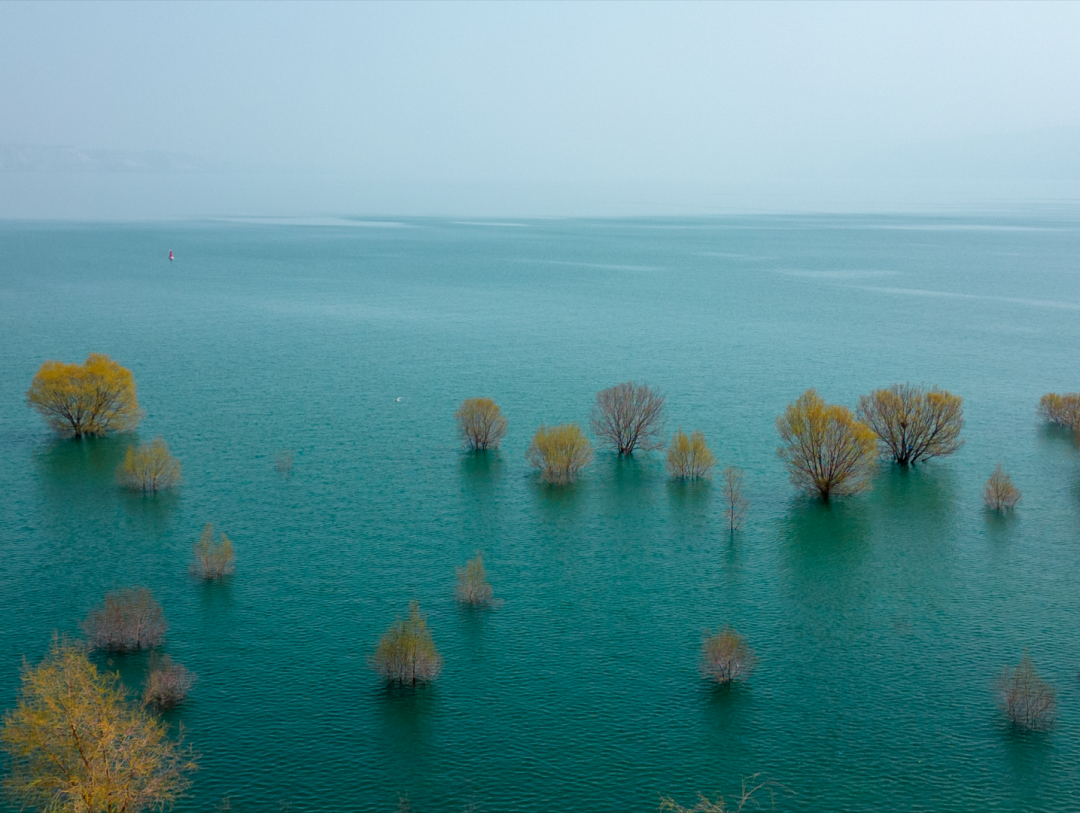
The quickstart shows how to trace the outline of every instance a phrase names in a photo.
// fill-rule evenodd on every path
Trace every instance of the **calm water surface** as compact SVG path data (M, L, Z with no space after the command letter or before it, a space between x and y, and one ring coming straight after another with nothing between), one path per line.
M1080 229L1076 221L1030 218L841 218L463 223L433 220L332 225L222 223L142 226L0 225L0 708L15 704L21 659L40 660L55 629L70 634L107 589L138 583L154 589L171 624L165 650L200 675L189 703L170 715L204 756L191 795L177 810L209 810L228 795L234 811L392 810L405 792L418 811L485 811L654 811L661 793L691 804L697 792L733 791L745 775L761 771L792 790L776 806L789 811L1080 810L1080 458L1069 437L1036 422L1040 394L1080 389ZM795 496L776 456L775 414L808 387L852 407L861 393L901 380L942 385L965 397L966 445L956 456L904 473L883 466L870 494L825 507ZM604 451L576 485L558 491L539 484L523 458L529 435L540 422L586 421L595 391L630 378L652 382L668 393L669 428L703 429L721 462L745 468L752 508L744 531L728 536L716 487L669 484L658 453L623 461ZM22 396L44 359L77 360L104 351L134 371L147 416L137 435L76 443L52 438ZM419 691L387 691L366 665L378 637L413 598L419 600L447 665L438 683ZM1059 692L1059 723L1046 734L1017 733L994 710L993 678L1026 649ZM129 443L162 434L184 464L183 488L151 499L119 492L112 474ZM696 671L702 633L726 623L746 634L760 661L749 682L726 690L710 687ZM511 421L503 450L482 457L460 452L451 415L461 399L493 396ZM206 521L233 538L238 572L227 584L201 585L186 576L192 545ZM454 568L482 550L501 608L470 612L453 603ZM1001 461L1025 494L1016 517L1002 521L983 511L980 486ZM294 452L293 476L281 477L272 463L282 449ZM115 660L134 686L145 659Z

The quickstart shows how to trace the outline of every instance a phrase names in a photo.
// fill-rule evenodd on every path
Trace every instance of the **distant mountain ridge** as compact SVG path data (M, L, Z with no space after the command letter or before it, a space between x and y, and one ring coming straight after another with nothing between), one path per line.
M37 172L94 172L117 173L198 173L224 170L222 165L183 153L159 151L140 151L83 149L70 146L0 145L0 172L24 171Z

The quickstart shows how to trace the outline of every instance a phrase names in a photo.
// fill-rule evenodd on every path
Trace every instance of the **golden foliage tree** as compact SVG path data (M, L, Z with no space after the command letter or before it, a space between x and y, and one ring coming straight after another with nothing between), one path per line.
M491 448L497 448L507 433L507 421L496 403L490 398L469 398L464 401L454 416L464 443L469 449L482 451Z
M1021 498L1021 492L1012 482L1008 474L1004 472L1003 467L999 463L985 485L983 495L985 504L993 510L1004 513L1013 510Z
M857 493L868 488L876 457L877 437L871 428L857 420L849 409L840 405L826 404L814 389L809 389L788 407L784 414L775 419L783 444L777 451L787 466L792 483L799 489L828 501L831 496Z
M595 435L615 448L620 455L630 455L638 448L647 450L663 448L663 411L665 398L659 391L647 385L636 385L632 380L606 389L597 394L591 417L591 425Z
M673 437L667 449L666 462L670 477L678 479L699 479L707 476L716 463L716 458L709 449L702 432L698 430L687 436L680 428Z
M124 460L117 469L117 479L120 484L128 489L153 493L177 485L181 482L181 466L178 460L170 454L167 443L159 436L148 444L128 448Z
M387 682L408 685L434 680L441 672L443 661L434 644L424 616L420 612L417 601L412 601L409 616L405 619L398 618L380 640L371 662L372 666Z
M235 571L235 555L232 544L226 535L222 533L219 541L215 541L212 524L206 523L199 540L193 545L195 557L190 569L193 576L206 580L219 579Z
M534 436L526 453L527 460L538 469L545 480L553 484L565 484L574 480L580 470L592 460L593 454L590 442L578 424L572 423L552 427L540 426Z
M135 381L130 371L103 354L91 353L83 364L61 362L52 360L44 362L36 374L26 395L28 405L42 415L48 425L59 433L77 438L86 435L100 436L112 432L132 431L143 415L137 400Z
M1056 693L1053 687L1038 675L1026 650L1019 664L1013 669L1006 668L998 679L997 685L998 703L1003 712L1018 726L1036 730L1048 728L1052 725L1056 711Z
M1064 394L1050 393L1041 397L1037 413L1046 420L1069 428L1075 431L1080 431L1080 393L1068 393Z
M937 388L928 390L924 387L907 384L895 384L890 387L876 390L860 398L857 412L859 418L877 434L883 456L890 456L899 465L914 465L920 461L955 453L964 443L959 436L963 425L962 398Z
M703 675L721 684L725 685L748 675L756 663L756 659L746 642L745 638L730 628L725 627L716 634L706 634L703 642L702 655L700 666Z
M722 491L725 505L724 514L729 523L729 529L732 534L741 526L748 508L749 503L744 492L744 474L742 470L736 467L727 466L724 470L722 477L723 481Z
M130 587L107 593L102 604L92 609L82 624L82 628L93 648L114 652L123 652L153 648L161 644L168 627L161 605L156 601L148 588Z
M160 657L155 653L151 653L149 667L143 690L143 704L160 710L172 708L184 701L196 679L196 675L179 663L175 663L169 655Z
M181 797L190 783L186 775L197 768L195 757L179 740L170 739L166 726L142 709L130 704L116 674L99 672L79 647L55 641L47 657L36 669L24 666L21 697L16 708L6 713L0 739L12 763L4 785L16 804L44 811L81 811L85 813L127 813L166 808Z

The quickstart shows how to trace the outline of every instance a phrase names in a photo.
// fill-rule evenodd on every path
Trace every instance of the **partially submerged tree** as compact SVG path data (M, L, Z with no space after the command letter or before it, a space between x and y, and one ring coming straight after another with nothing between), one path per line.
M190 570L193 576L206 580L219 579L226 575L233 573L235 569L235 555L232 544L226 535L222 533L219 540L215 542L212 524L207 522L199 539L194 545L195 560L191 565Z
M409 617L405 619L398 618L380 640L371 662L372 666L387 682L408 685L434 680L442 670L443 660L435 647L424 616L420 612L417 601L412 601L410 605Z
M161 644L168 626L164 618L162 608L148 588L130 587L107 593L103 603L92 610L82 624L82 628L93 648L113 652L123 652L153 648Z
M662 796L659 808L660 813L739 813L763 807L757 797L763 791L773 798L773 788L778 783L762 778L760 773L744 778L740 795L729 805L721 794L712 799L699 792L697 803L691 807L686 807L675 802L673 798Z
M275 469L278 473L287 478L291 475L293 467L293 456L291 452L287 450L283 450L276 455L275 460Z
M1001 709L1015 725L1028 729L1039 730L1051 727L1056 713L1056 693L1053 687L1038 675L1026 650L1018 665L1013 669L1006 668L998 679L997 686L998 702Z
M184 701L196 679L196 675L180 664L176 663L167 655L159 658L157 653L151 653L148 672L143 689L143 704L160 710L172 708Z
M716 463L716 458L709 449L702 432L698 430L687 436L680 428L673 437L667 449L666 462L670 477L677 479L699 479L707 476Z
M1075 431L1080 431L1080 393L1068 393L1062 394L1050 393L1042 396L1038 409L1038 414L1046 420L1069 428Z
M857 416L877 434L882 455L890 457L899 465L914 465L920 461L955 453L963 444L960 434L963 424L962 398L937 388L928 390L924 387L907 384L896 384L860 397Z
M456 568L457 584L455 591L456 598L463 603L475 606L491 603L493 596L493 589L487 579L487 575L482 560L482 554L477 553L476 557L468 562L464 568Z
M833 496L849 495L868 489L876 455L877 437L871 428L857 420L849 409L840 405L826 404L814 389L809 389L788 407L775 421L783 444L777 451L787 466L792 483L799 489L827 501Z
M507 433L507 421L498 406L491 398L467 398L454 415L464 444L470 449L480 451L498 447L501 441Z
M159 436L150 443L128 448L124 460L117 470L117 479L121 485L131 490L155 493L179 484L181 480L181 466L178 460L170 454L167 443Z
M1010 477L1004 471L999 463L993 473L984 486L983 498L986 505L993 510L1003 513L1010 511L1015 508L1021 498L1021 492L1012 482Z
M527 460L540 471L542 477L549 483L560 485L573 481L581 469L591 461L593 455L590 442L578 424L573 423L550 427L541 425L534 436L526 453Z
M83 364L45 361L36 374L26 395L28 405L40 414L50 427L61 434L78 438L87 435L101 436L113 432L125 432L135 429L143 415L137 400L135 381L130 371L118 364L105 354L91 353Z
M183 795L190 783L187 774L197 768L194 755L179 739L170 739L166 725L143 710L129 703L116 673L100 673L81 648L55 640L47 658L34 669L24 665L21 696L16 707L5 714L1 741L11 763L5 786L15 804L44 811L79 811L83 813L135 813L146 810L165 810Z
M705 635L700 666L703 675L721 684L725 685L748 675L756 663L756 659L746 642L745 638L730 628L725 627L717 633Z
M604 390L597 394L591 417L592 430L597 437L609 444L621 455L631 455L636 449L649 450L663 448L663 410L665 398L659 391L645 384L635 385L632 380Z
M742 470L736 467L729 466L724 469L722 477L723 481L723 486L722 490L725 504L724 514L729 523L729 529L731 533L738 529L742 523L748 508L748 501L744 493L744 474Z

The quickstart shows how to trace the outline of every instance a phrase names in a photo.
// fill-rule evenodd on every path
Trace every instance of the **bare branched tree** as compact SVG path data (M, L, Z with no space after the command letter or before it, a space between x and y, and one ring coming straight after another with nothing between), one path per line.
M721 684L728 684L735 680L747 676L754 666L756 659L746 642L745 638L730 628L725 627L716 634L706 634L703 642L702 657L700 667L703 675Z
M1038 409L1038 414L1046 420L1069 428L1075 431L1080 431L1080 393L1068 393L1062 394L1050 393L1042 396Z
M1056 712L1056 693L1053 687L1038 675L1029 656L1025 651L1018 665L1013 669L1006 668L998 679L997 688L999 706L1012 722L1021 727L1036 730L1048 728L1052 725Z
M708 448L702 431L694 431L688 437L680 428L674 436L667 449L666 462L670 477L677 479L699 479L707 476L716 463L716 458Z
M195 560L191 563L190 572L194 577L206 580L220 579L229 574L233 573L235 569L235 553L231 542L223 532L219 541L215 541L212 524L207 522L199 539L194 545Z
M458 581L455 592L456 598L463 603L475 606L489 604L493 597L493 589L487 579L486 571L482 561L482 554L477 553L476 557L468 562L464 568L455 568Z
M959 436L963 425L962 399L946 391L935 388L928 390L923 386L895 384L888 388L880 389L860 398L857 412L859 418L877 434L883 457L890 457L899 465L914 465L920 461L955 453L964 443Z
M1021 498L1021 492L1012 482L1010 477L1004 471L999 463L985 485L983 497L986 505L993 510L1003 513L1013 510Z
M491 398L469 398L464 401L454 416L464 443L468 449L482 451L492 448L497 448L507 433L507 421L496 403Z
M591 425L594 434L614 447L620 455L631 455L636 449L649 450L663 448L663 411L665 398L659 391L645 384L637 385L630 381L604 390L597 394L591 417Z
M157 653L151 653L148 673L144 683L143 698L144 705L160 709L172 708L184 701L196 679L196 675L180 664L176 663L167 655L159 658Z
M736 467L729 466L724 469L722 477L723 481L723 495L725 503L724 513L729 523L729 529L731 533L739 529L745 517L749 504L744 492L744 474L742 470Z
M552 484L563 485L574 480L579 472L583 468L592 460L593 454L590 442L578 424L574 423L552 427L540 426L534 436L526 453L527 460L539 470L543 479Z
M801 490L827 501L831 496L852 494L868 489L875 462L877 438L871 427L856 420L851 411L844 406L828 404L811 388L788 406L784 414L775 419L783 444L777 451L787 466L792 483Z
M94 608L83 622L82 627L92 647L111 652L123 652L153 648L161 644L168 626L163 616L162 608L148 588L130 587L107 593L102 605Z
M420 612L418 603L414 601L410 605L410 613L407 619L399 618L382 637L372 658L371 665L387 682L412 685L433 680L438 676L442 669L443 659L436 649L424 617Z

